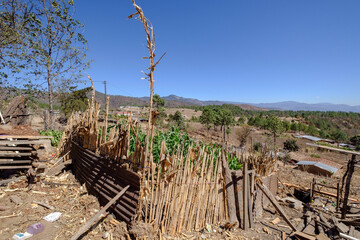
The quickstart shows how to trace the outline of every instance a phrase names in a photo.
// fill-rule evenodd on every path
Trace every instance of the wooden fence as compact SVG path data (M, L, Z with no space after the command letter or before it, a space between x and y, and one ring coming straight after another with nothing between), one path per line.
M243 176L246 176L242 184L242 196L238 190L236 181L229 184L228 179L232 179L228 167L228 160L223 150L216 150L204 145L192 145L186 149L181 145L171 154L167 151L165 141L161 143L160 160L155 164L152 153L145 160L145 148L138 138L139 123L132 121L131 117L125 122L109 126L106 120L102 126L99 125L99 104L89 104L89 108L83 113L74 113L69 120L68 125L59 144L58 155L62 155L70 151L75 175L81 183L86 183L91 193L99 197L100 203L105 203L125 186L130 183L129 193L120 198L113 211L122 220L129 222L134 220L152 224L154 230L173 235L184 231L199 230L205 227L206 223L216 225L234 221L234 211L236 202L238 211L239 221L245 229L253 224L255 174L267 174L273 170L271 164L275 159L261 154L257 156L242 157L241 161L245 164ZM131 129L135 136L135 148L130 152ZM248 167L246 163L258 170L247 171ZM110 133L106 130L111 126ZM234 189L237 194L234 199Z

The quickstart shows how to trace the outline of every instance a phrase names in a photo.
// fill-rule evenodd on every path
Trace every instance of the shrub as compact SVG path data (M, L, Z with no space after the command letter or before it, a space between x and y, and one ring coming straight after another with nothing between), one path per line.
M316 154L312 154L309 156L316 158L321 158L321 156Z
M287 150L291 152L294 152L299 150L299 146L297 144L296 140L292 139L289 139L285 141L284 144L284 150Z
M58 130L49 130L45 131L39 130L40 135L47 136L52 136L53 138L51 140L51 145L55 147L57 147L61 139L62 135L62 131Z
M253 150L256 151L260 151L262 147L262 144L259 142L255 142L253 145Z

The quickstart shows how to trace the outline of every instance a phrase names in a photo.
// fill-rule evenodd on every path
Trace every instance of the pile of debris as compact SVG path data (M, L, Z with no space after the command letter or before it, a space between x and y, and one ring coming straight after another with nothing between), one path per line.
M282 183L283 190L287 192L288 197L281 198L277 196L277 200L280 204L296 210L303 213L301 221L297 221L296 227L290 236L294 236L295 239L307 239L311 240L322 239L333 239L339 237L350 239L360 239L360 232L355 228L360 226L360 206L358 200L349 198L352 203L348 205L348 214L346 214L346 218L342 218L340 210L341 199L334 194L326 192L320 192L319 196L314 197L314 193L319 193L315 189L315 184L312 184L311 188L304 191L298 190L296 185L284 184ZM288 188L289 187L295 187L293 195ZM317 185L325 186L324 184L318 183L314 180ZM337 198L333 201L330 197ZM335 189L337 187L331 187Z
M4 119L0 119L6 123L10 123L12 125L21 125L26 124L28 123L30 114L29 113L24 95L20 96L14 97L8 105L7 107L2 114L3 118Z

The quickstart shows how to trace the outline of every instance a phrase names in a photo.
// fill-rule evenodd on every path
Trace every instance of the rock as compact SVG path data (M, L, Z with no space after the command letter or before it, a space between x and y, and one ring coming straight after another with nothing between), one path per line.
M293 208L298 209L302 208L302 206L303 206L301 201L298 200L291 197L287 197L280 200L282 201L289 204L289 206Z
M107 239L108 239L109 235L109 232L105 232L102 237L102 238Z
M23 202L23 201L20 197L13 195L15 196L10 196L10 200L16 204L22 204Z

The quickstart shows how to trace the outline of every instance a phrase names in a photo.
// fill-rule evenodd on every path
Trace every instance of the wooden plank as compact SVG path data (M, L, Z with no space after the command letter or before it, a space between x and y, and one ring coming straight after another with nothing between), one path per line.
M0 146L13 145L30 145L28 146L35 145L40 145L44 144L44 142L40 140L16 140L12 141L8 140L0 140Z
M2 170L7 169L28 169L32 168L32 165L23 165L19 166L0 166L1 171Z
M71 239L72 240L76 240L82 236L92 225L98 221L100 216L105 213L105 211L115 203L127 190L130 186L131 185L128 185L120 192L104 206L101 210L84 225Z
M5 139L11 139L9 138L16 139L27 139L31 140L46 139L51 139L54 137L50 136L38 136L22 135L0 135L0 140Z
M47 171L46 170L45 175L49 176L53 176L58 174L61 173L62 170L68 165L72 163L72 159L68 160Z
M30 151L35 149L31 147L25 147L9 146L0 146L0 151Z
M9 153L0 152L0 157L16 157L31 156L36 155L37 152L35 150L34 152L18 153L15 152Z
M293 231L297 231L296 227L292 224L279 204L275 198L267 187L261 183L257 183L257 185L262 192L263 192L274 206L276 209L284 219L291 228Z
M20 159L22 160L6 159L0 159L0 165L7 164L19 164L32 163L32 160L24 160Z

